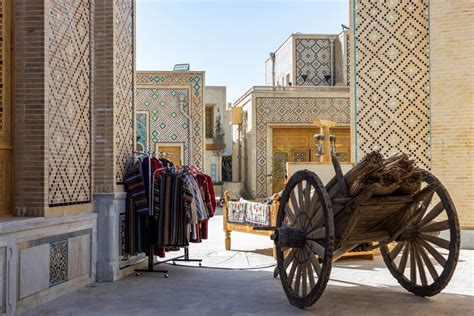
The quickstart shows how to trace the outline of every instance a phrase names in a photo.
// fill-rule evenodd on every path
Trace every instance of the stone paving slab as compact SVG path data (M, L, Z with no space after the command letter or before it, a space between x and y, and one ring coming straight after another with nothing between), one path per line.
M423 298L417 297L403 289L390 274L379 255L374 261L352 259L339 261L333 267L329 284L321 299L311 308L303 310L290 305L284 293L279 280L272 277L273 268L267 266L275 264L273 257L259 254L266 251L270 253L271 242L268 238L249 234L233 234L233 251L225 251L223 247L222 217L218 216L212 220L210 230L210 240L190 248L192 256L203 258L203 265L210 268L200 268L194 263L184 266L165 265L169 272L169 279L159 274L143 274L139 277L132 275L113 283L99 283L83 288L29 311L26 315L313 315L451 315L474 315L474 287L473 277L474 251L462 250L457 269L450 284L441 294L431 298ZM242 270L255 267L266 267L253 270ZM227 270L228 267L241 270Z

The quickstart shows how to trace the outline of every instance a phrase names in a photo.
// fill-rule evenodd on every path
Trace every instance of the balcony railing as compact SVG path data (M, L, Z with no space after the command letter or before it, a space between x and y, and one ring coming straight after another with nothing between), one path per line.
M349 92L350 90L349 86L253 86L242 95L233 105L239 104L243 100L253 93L266 92Z

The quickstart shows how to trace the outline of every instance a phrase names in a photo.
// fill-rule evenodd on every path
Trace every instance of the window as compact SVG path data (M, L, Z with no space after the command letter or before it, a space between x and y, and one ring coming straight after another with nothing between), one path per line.
M286 74L286 85L291 86L290 78L290 74L288 74L290 73Z
M214 134L214 106L212 105L206 105L205 112L205 130L206 138L213 138Z

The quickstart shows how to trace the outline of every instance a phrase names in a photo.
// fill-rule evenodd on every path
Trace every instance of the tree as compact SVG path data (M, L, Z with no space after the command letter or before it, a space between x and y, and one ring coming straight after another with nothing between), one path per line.
M225 137L225 133L223 127L222 128L221 116L219 111L218 109L215 124L215 129L213 137L213 151L214 153L217 157L217 178L220 179L220 175L221 171L220 172L221 164L221 157L226 147Z

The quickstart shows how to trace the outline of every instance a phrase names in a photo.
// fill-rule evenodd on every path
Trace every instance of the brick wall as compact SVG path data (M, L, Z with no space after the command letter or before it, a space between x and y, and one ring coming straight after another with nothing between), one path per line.
M429 84L429 12L426 0L397 1L389 1L351 0L351 9L356 9L351 14L353 32L355 26L356 65L355 98L354 102L355 138L355 157L358 161L367 153L374 150L380 150L384 155L388 156L396 152L404 152L416 159L418 166L425 168L430 168L430 148L429 101L430 97Z
M42 216L48 203L47 198L48 190L46 181L48 173L45 157L45 151L47 132L46 128L45 95L45 32L44 28L45 20L45 8L42 2L33 2L26 0L19 0L15 2L14 15L14 97L14 149L15 170L14 175L14 197L15 207L14 214L21 216Z
M102 0L96 2L94 13L94 29L95 53L94 70L94 126L95 130L94 141L94 192L112 192L123 189L118 184L122 183L127 169L133 158L132 152L133 148L133 124L134 110L133 105L134 99L135 45L134 40L135 20L135 0Z
M117 188L116 183L121 181L127 165L130 161L133 141L134 44L134 0L54 1L35 2L21 0L15 1L14 32L15 71L14 75L15 157L15 216L51 216L68 215L92 211L92 189L96 192L114 192Z
M50 207L87 203L91 203L91 101L90 94L91 82L90 78L91 74L91 24L90 15L92 1L45 1L46 22L45 27L45 77L47 125L47 148L46 158L48 162L48 203Z
M93 117L94 131L94 160L93 164L94 176L94 192L113 192L115 180L114 147L114 113L113 109L114 101L114 64L110 61L114 59L114 42L113 32L114 28L113 9L113 0L106 1L96 1L94 12L94 43L95 47L94 52L95 57L93 70L94 78L94 113Z
M455 203L460 219L460 223L463 228L474 228L474 65L473 61L474 51L474 2L470 0L461 0L451 1L430 1L430 26L431 38L430 47L431 69L431 92L432 158L432 171L447 188Z

